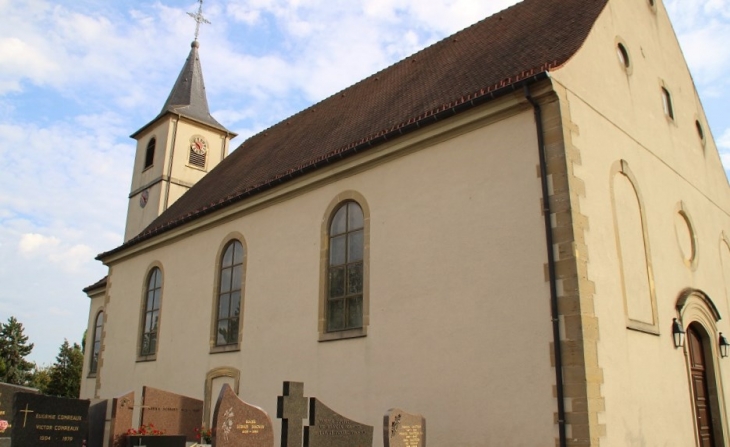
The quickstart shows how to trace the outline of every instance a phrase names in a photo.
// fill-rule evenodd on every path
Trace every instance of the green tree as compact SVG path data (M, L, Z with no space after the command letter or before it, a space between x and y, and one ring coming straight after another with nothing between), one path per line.
M11 316L5 324L0 323L0 379L2 382L19 385L27 385L31 377L31 372L33 368L34 364L26 360L25 357L30 354L34 346L33 343L28 344L28 337L23 334L24 330L23 325Z
M83 361L83 353L80 346L76 343L70 345L67 339L62 345L56 358L56 362L50 367L50 381L46 390L46 394L64 397L76 398L79 396Z
M45 366L41 366L35 365L32 373L29 385L30 387L38 389L40 393L47 394L48 387L50 383L51 379L51 367Z

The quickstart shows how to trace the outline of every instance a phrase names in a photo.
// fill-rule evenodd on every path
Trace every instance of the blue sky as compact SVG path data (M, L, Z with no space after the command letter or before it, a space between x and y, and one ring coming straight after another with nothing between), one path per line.
M168 0L0 0L0 136L0 245L0 322L12 315L21 321L35 347L30 359L42 364L51 364L64 338L79 343L87 323L89 300L80 290L105 275L105 267L93 259L96 254L118 246L122 241L135 143L128 136L158 114L188 53L196 24L185 12L198 10L196 1ZM213 24L201 27L200 52L211 111L222 124L241 135L232 143L234 147L251 135L438 40L516 2L512 0L429 0L428 5L418 0L205 0L204 14ZM730 0L664 0L696 83L727 172L730 165L730 44Z

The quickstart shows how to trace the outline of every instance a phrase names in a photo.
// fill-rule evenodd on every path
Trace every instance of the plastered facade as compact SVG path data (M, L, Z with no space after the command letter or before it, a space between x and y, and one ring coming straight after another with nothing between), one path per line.
M569 136L566 152L576 154L581 162L574 164L572 180L582 186L576 202L585 221L585 275L595 289L592 302L597 321L595 363L603 374L596 393L603 403L588 411L591 445L614 446L672 445L697 446L692 392L685 349L674 348L671 329L672 319L679 317L684 327L699 321L709 334L707 341L713 353L709 367L717 371L719 427L716 445L728 444L725 385L729 377L717 350L718 332L730 330L721 259L720 240L730 225L730 199L727 181L695 90L662 2L651 7L648 1L615 1L610 1L582 49L567 65L551 74ZM617 226L614 204L616 176L625 176L635 190L641 215L635 245L641 244L647 266L641 271L648 288L622 288L622 262L618 237L625 232ZM724 319L715 321L677 312L677 301L686 288L696 289L710 297ZM674 119L665 116L660 89L666 88L672 96ZM631 63L628 71L615 55L618 41L627 48ZM703 126L705 137L699 135L695 120ZM676 218L681 212L689 226Z
M539 445L553 438L554 380L549 352L549 296L543 272L546 259L539 202L536 133L519 131L534 126L531 110L518 95L496 108L500 116L484 117L473 115L463 122L432 128L407 142L349 161L350 166L320 175L316 187L304 184L269 202L238 213L167 244L109 264L113 280L106 305L110 316L105 331L119 335L104 341L105 370L98 377L100 396L112 396L147 385L203 399L206 374L213 369L231 367L240 370L240 396L275 415L276 397L284 380L304 381L306 394L316 396L353 419L379 427L384 411L396 404L444 421L429 430L430 442L440 445L506 444L519 429L522 446ZM366 337L329 341L319 341L321 228L333 200L344 193L348 198L365 197L370 215L369 323ZM245 291L240 350L210 354L210 325L219 251L234 233L245 235L246 257ZM156 361L137 362L138 330L129 330L130 322L139 321L143 285L151 264L164 266L164 294ZM504 404L527 388L532 398L521 403ZM516 315L530 330L513 323ZM507 384L501 379L508 376L520 378ZM531 419L530 427L521 426L525 416ZM459 370L458 376L443 372Z

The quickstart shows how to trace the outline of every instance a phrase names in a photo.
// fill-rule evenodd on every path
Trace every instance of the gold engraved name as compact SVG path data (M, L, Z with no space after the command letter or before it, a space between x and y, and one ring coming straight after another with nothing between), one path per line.
M36 419L56 419L56 415L54 414L42 414L38 413L40 414L36 414Z
M53 427L55 431L79 431L79 427L77 426L57 425Z
M62 420L81 421L82 419L82 417L77 415L65 415L61 414L57 416L58 420Z
M258 434L260 430L264 429L265 425L255 423L258 421L254 420L245 420L246 424L240 424L236 425L236 429L239 430L243 434Z

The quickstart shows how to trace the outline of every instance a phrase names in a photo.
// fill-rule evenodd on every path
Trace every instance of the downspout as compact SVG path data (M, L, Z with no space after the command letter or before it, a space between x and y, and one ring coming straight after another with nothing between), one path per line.
M171 188L171 176L173 167L173 163L175 148L177 132L178 124L181 117L178 113L177 118L173 124L173 131L172 140L170 148L171 149L167 175L167 185L166 192L164 200L164 207L162 211L163 213L168 207L170 190Z
M543 212L546 238L550 292L551 310L556 381L559 437L560 447L567 447L566 430L566 423L564 397L561 338L558 305L557 282L555 270L555 261L550 207L545 148L543 133L542 114L540 106L532 97L527 83L524 87L525 98L533 106L537 134L540 172L543 200Z

